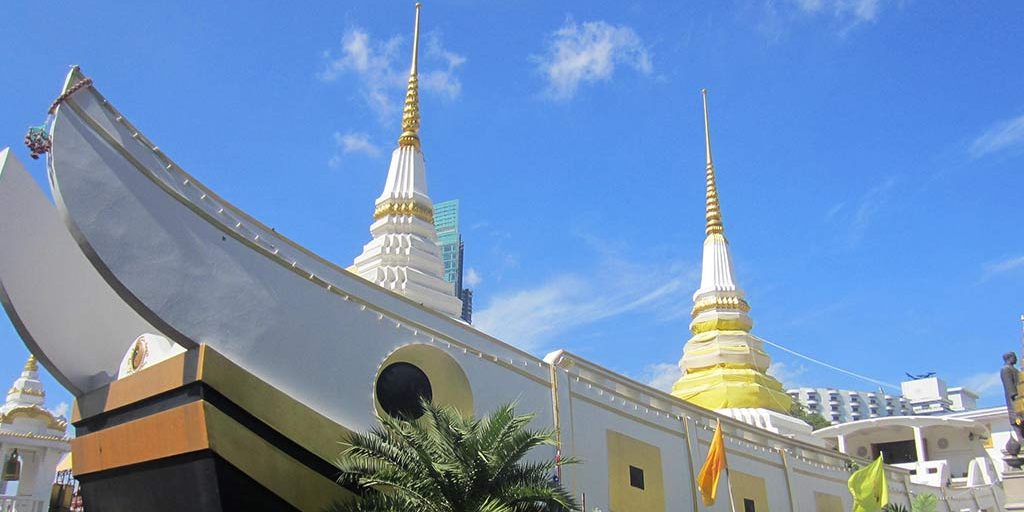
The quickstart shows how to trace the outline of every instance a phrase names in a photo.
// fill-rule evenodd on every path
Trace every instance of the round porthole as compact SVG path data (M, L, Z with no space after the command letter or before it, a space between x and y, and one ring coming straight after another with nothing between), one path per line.
M949 445L948 439L944 438L940 438L937 443L939 448L942 449L947 449Z
M414 343L398 347L388 355L377 369L376 378L369 382L374 398L375 413L379 416L401 417L402 413L412 413L412 418L418 418L423 413L419 409L419 397L427 398L434 404L451 407L468 416L473 415L473 394L466 374L459 363L449 354L435 346L418 343Z
M863 446L862 446L858 448L856 452L858 456L863 458L867 456L868 452L867 448Z
M401 419L410 420L419 418L423 413L421 400L433 400L433 393L430 381L425 373L415 365L405 362L396 362L385 367L379 374L376 385L376 396L381 408L390 416Z

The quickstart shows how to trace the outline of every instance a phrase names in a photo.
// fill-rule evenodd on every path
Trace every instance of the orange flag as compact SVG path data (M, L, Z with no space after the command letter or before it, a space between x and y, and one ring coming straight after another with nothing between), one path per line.
M697 477L697 484L705 506L709 506L713 505L716 499L719 480L721 474L727 467L724 443L720 420L718 420L716 427L709 449L707 457Z

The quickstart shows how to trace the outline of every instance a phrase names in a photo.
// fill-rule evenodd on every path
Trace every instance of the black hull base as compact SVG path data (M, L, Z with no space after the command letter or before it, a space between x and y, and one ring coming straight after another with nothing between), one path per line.
M208 451L183 455L87 475L80 478L82 495L87 510L101 512L229 512L242 511L251 512L294 511L298 510L214 453Z

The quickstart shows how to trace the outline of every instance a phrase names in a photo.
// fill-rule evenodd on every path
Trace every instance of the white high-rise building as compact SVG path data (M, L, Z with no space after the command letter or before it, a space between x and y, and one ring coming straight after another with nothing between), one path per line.
M881 391L857 391L832 388L822 388L803 387L786 390L794 401L802 404L808 412L817 414L834 424L880 417L910 415L912 411L909 401L904 397L887 394Z
M788 389L787 394L796 402L801 403L808 412L820 415L834 425L853 421L891 416L938 415L975 410L978 396L975 392L963 387L948 388L943 380L937 377L930 377L901 382L902 395L891 395L881 390L875 391L857 391L832 388L821 388L805 387Z

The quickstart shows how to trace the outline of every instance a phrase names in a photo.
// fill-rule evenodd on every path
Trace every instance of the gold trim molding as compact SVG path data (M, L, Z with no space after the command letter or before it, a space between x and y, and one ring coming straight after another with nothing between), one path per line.
M716 309L732 309L744 312L749 312L751 308L747 302L742 298L736 297L708 297L700 300L695 303L691 311L691 316L695 317L703 312Z
M13 424L14 419L19 416L46 421L48 429L66 432L67 426L67 422L39 406L35 405L13 407L6 414L0 415L0 424Z
M432 208L416 202L413 200L402 200L398 201L390 199L376 205L374 212L374 220L379 220L380 218L392 215L411 215L431 224L434 223Z
M36 390L28 388L24 388L20 389L15 387L9 388L8 394L19 393L28 396L33 396L42 398L45 397L45 390Z

